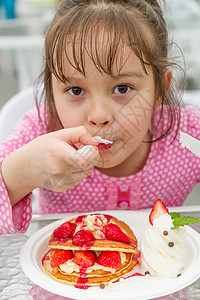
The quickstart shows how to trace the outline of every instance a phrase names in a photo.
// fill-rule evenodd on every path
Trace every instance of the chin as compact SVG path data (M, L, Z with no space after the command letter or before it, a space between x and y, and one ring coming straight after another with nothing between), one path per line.
M122 161L112 161L114 160L107 161L103 160L105 161L101 161L96 164L97 169L98 168L107 169L114 168L121 164L122 163L124 162Z

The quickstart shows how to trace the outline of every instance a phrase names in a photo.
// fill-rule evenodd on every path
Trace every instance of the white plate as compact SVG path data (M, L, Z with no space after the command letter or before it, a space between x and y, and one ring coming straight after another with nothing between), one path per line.
M152 277L149 279L139 276L129 278L120 283L115 283L112 288L108 287L101 289L98 287L92 287L86 290L82 290L69 285L60 283L54 280L44 272L42 264L42 259L44 255L48 250L48 241L53 230L58 226L70 218L66 218L52 223L44 227L34 234L25 244L21 250L20 255L20 261L22 269L29 279L31 279L34 283L47 290L58 295L81 300L101 300L142 299L142 300L155 298L171 294L191 284L200 277L200 236L196 231L189 227L187 229L187 235L186 248L187 258L184 271L180 277L176 278L166 278ZM144 234L144 231L148 223L148 212L118 211L107 211L101 213L110 214L126 222L131 227L137 238L140 246L140 241ZM138 266L134 271L145 273ZM77 214L73 214L72 216L77 216Z

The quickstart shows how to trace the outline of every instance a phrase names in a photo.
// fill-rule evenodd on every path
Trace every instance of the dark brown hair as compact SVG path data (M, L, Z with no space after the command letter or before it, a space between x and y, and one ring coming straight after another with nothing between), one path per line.
M173 91L173 87L167 88L166 74L166 70L175 65L168 57L168 35L165 22L161 8L156 0L149 1L141 0L65 0L60 2L54 18L46 34L45 51L45 64L43 75L45 98L46 115L48 116L47 125L48 131L52 131L58 128L59 120L54 103L52 87L52 73L62 82L66 82L64 66L64 59L67 59L70 64L77 70L84 75L85 73L85 54L89 55L97 69L101 72L112 75L113 66L116 62L117 52L119 45L126 44L133 50L140 59L143 69L147 74L146 65L151 65L153 70L155 85L155 95L156 99L161 99L161 110L159 124L163 124L164 107L166 107L171 121L164 129L162 134L158 139L162 138L169 134L175 126L178 127L180 117L179 102ZM105 44L103 44L104 50L100 49L98 41L100 31L105 31L108 37ZM68 56L66 45L70 38L73 56L73 61ZM102 51L104 55L102 58Z

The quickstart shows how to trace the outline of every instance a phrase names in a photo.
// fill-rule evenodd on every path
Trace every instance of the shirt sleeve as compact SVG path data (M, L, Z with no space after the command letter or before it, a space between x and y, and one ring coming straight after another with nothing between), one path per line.
M32 210L31 206L32 194L31 193L22 199L16 204L12 208L10 201L6 188L4 184L2 176L0 171L0 234L11 233L24 233L27 229L30 223ZM42 134L39 123L36 109L25 114L23 119L21 123L16 127L12 135L0 145L0 167L4 158L5 158L11 153L25 144L29 142L38 136Z
M200 140L200 112L199 110L195 108L190 106L186 106L184 109L184 112L182 116L182 126L181 130L185 132L195 138L199 140Z
M195 108L190 106L186 106L182 111L181 120L180 130L197 139L200 140L200 112L199 110ZM196 180L196 182L200 182L200 158L190 152L191 151L187 150L188 156L190 158L192 165L192 169L195 174Z

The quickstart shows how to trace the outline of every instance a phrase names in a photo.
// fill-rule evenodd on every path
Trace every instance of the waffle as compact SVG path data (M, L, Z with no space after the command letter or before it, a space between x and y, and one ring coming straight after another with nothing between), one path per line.
M94 241L90 241L82 245L73 245L73 238L59 238L52 234L49 241L48 246L50 247L50 251L46 255L43 262L44 269L46 273L56 280L63 283L74 285L78 287L82 286L95 286L103 284L106 285L117 280L133 270L138 263L137 258L138 254L137 245L137 240L134 234L128 225L114 217L110 216L94 214L96 215L87 215L72 219L68 221L77 225L74 235L81 229L90 230L94 235L98 234ZM68 250L72 250L73 252L80 251L94 251L97 258L102 251L116 251L120 253L121 259L121 265L119 268L115 269L108 267L98 265L96 262L94 267L90 268L83 273L80 270L78 266L69 271L63 270L62 264L52 268L51 265L52 256L57 249ZM121 241L109 239L104 236L104 226L110 224L110 223L118 226L124 234L125 233L128 237L130 242L126 243ZM93 225L90 219L95 220L95 218L98 220L103 220L102 224L97 226ZM89 229L87 223L89 219Z

